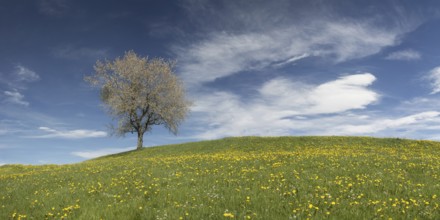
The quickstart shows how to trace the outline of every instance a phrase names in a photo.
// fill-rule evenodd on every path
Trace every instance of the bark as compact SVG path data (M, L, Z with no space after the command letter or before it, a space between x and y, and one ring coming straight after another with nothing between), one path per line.
M143 145L143 134L140 132L138 132L138 137L137 148L135 149L139 150L142 149Z

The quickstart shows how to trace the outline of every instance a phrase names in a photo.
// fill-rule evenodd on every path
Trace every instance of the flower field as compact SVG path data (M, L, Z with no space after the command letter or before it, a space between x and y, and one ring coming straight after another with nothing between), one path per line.
M417 141L398 139L384 139L361 137L243 137L148 148L100 158L76 164L35 166L17 165L7 165L0 167L0 219L211 219L440 219L440 143L429 141Z

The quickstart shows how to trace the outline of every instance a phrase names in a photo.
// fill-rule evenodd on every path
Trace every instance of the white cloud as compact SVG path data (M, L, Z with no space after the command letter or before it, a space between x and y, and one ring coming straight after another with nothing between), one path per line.
M39 75L33 71L21 65L16 65L16 71L10 74L4 79L0 79L0 83L6 84L10 89L10 91L4 91L2 95L6 98L2 101L19 105L25 106L29 106L29 102L25 101L25 98L21 91L22 90L26 89L26 84L32 82L36 81L40 79Z
M3 84L7 85L10 89L17 90L21 90L26 89L26 85L29 83L36 81L40 79L40 76L34 71L22 65L16 65L15 67L15 71L12 72L8 74L2 75L0 73L0 83Z
M421 59L421 54L417 51L411 49L407 49L407 50L396 51L389 54L385 59L392 60L403 60L408 61L413 60L417 60Z
M314 65L329 65L329 69L336 64L377 54L383 49L401 43L402 36L416 28L424 19L416 13L411 13L402 8L390 5L385 14L375 12L371 14L353 12L357 17L338 14L339 9L353 9L352 5L334 7L329 3L323 3L318 9L314 3L297 4L290 1L253 1L253 4L242 4L247 1L219 1L215 11L209 1L192 0L187 6L191 19L202 31L184 45L174 48L178 61L178 71L193 93L195 102L192 121L200 129L195 138L210 139L225 136L250 135L328 134L336 134L335 128L348 125L359 126L370 126L375 117L385 121L390 120L386 126L388 130L398 129L391 124L401 122L368 112L367 107L378 102L381 95L369 87L377 78L373 75L368 73L349 75L317 85L294 81L288 78L295 77L296 73L286 74L287 68L279 69L302 62L305 66L312 60ZM215 80L238 74L250 74L258 71L257 81L270 78L257 88L253 88L255 93L247 94L224 91L216 91L204 85L220 85ZM416 51L410 50L400 54L400 59L416 59ZM242 75L233 77L239 84ZM406 115L414 116L419 113L410 113ZM245 92L249 89L244 82ZM405 115L402 120L409 120ZM233 90L237 87L227 86ZM414 117L419 121L427 121ZM390 57L396 58L398 54Z
M291 63L311 56L327 58L337 62L360 58L377 53L384 47L396 44L398 35L403 31L397 30L385 30L374 26L366 22L320 22L280 28L273 30L267 30L263 32L238 34L232 34L224 32L213 33L207 39L176 50L183 78L187 83L194 84L207 82L243 71L257 70L268 67Z
M259 99L249 103L240 101L239 97L229 93L217 93L212 96L210 101L206 98L202 98L203 102L196 105L194 111L196 119L196 123L203 124L204 129L199 131L194 137L200 139L214 139L227 136L235 136L258 135L263 136L296 135L375 135L392 137L415 138L421 138L432 139L433 133L440 129L440 112L434 111L427 111L404 115L400 117L386 116L373 112L363 111L353 111L349 110L330 114L310 114L307 110L305 115L294 115L301 113L298 110L263 102Z
M308 126L303 117L314 116L312 117L322 116L322 114L337 114L356 109L362 109L371 104L375 103L379 98L379 94L367 88L374 82L375 78L372 74L368 73L344 76L338 79L318 85L312 85L300 82L296 82L283 78L274 79L262 85L256 97L250 100L242 101L239 96L228 92L216 92L212 94L199 94L193 110L195 120L199 123L209 127L196 136L199 138L206 139L211 139L226 136L249 135L285 135L290 134L292 130L297 129L299 124Z
M439 66L429 71L426 77L426 79L430 80L431 82L432 91L431 94L435 94L439 92L440 92L440 66Z
M43 131L50 134L46 134L38 136L34 136L31 138L62 138L71 139L92 138L103 137L107 136L107 133L103 131L89 130L85 130L81 129L79 130L61 131L57 130L47 127L39 127L39 130Z
M410 111L411 115L417 112L423 112L435 110L439 110L440 108L440 100L434 96L424 96L422 97L416 97L410 100L405 101L400 104L400 105L396 110L399 112L406 112Z
M96 150L86 151L82 151L72 152L71 154L82 158L89 159L95 158L111 154L114 154L127 151L133 150L136 148L134 147L129 147L125 148L108 148Z
M288 59L289 60L282 61L279 63L275 63L274 66L277 67L283 66L289 64L289 63L293 63L304 58L306 58L310 56L309 54L305 53L304 54L298 55L296 55Z
M2 166L6 164L7 163L0 163L0 166Z
M9 103L26 106L29 106L29 102L25 101L24 100L24 95L17 91L4 91L4 94L6 97L4 101Z
M309 49L322 56L334 56L337 62L342 62L348 60L365 57L379 52L382 48L396 44L398 35L404 31L398 29L394 29L387 30L374 25L367 21L353 22L333 22L325 22L321 27L317 26L321 31L317 30L312 37L313 44L309 46Z
M15 72L15 76L17 81L30 82L36 81L36 80L40 79L39 75L37 74L33 71L21 65L17 65L16 67L17 71Z
M260 136L297 135L372 135L432 139L434 132L440 129L440 112L429 109L437 109L440 104L425 98L403 103L398 107L392 110L401 112L401 116L387 116L379 112L371 112L365 109L379 100L380 95L368 87L375 81L375 77L369 73L363 74L347 75L331 81L316 85L293 81L285 78L276 78L265 83L257 90L252 99L242 99L239 95L228 92L219 92L199 94L193 110L193 123L202 125L200 131L193 137L201 139L212 139L229 136L262 135ZM427 102L431 105L420 107L421 103Z
M379 14L375 12L370 15L352 17L339 14L333 5L329 3L322 3L318 8L314 3L304 2L300 4L289 1L268 2L264 1L252 1L252 4L242 4L247 1L219 1L215 6L209 1L192 0L185 6L191 19L202 31L193 37L191 42L173 49L177 55L179 71L186 82L192 86L235 74L245 71L254 71L296 63L307 59L318 58L326 63L337 63L365 57L376 54L384 48L399 44L401 36L413 30L421 23L417 15L410 13L402 13L400 8L390 7L386 14Z
M335 134L341 134L345 135L350 134L350 135L357 134L368 134L377 133L389 129L396 129L394 128L403 129L409 129L405 126L414 125L420 123L426 124L428 122L438 118L440 112L434 111L426 111L428 112L423 112L399 118L393 119L378 119L359 125L344 125L335 127L332 133Z
M299 115L336 113L354 109L363 109L367 105L371 104L378 100L379 96L377 93L366 88L374 82L376 78L370 73L343 76L336 80L332 81L316 86L293 82L282 78L272 80L264 84L260 91L260 93L267 103L273 106L282 106L285 108L296 109Z

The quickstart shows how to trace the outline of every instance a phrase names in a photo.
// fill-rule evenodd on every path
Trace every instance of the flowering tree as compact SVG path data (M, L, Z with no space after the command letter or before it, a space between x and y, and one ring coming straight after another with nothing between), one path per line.
M132 133L137 133L138 138L137 145L137 149L141 149L143 145L143 137L144 133L151 130L153 125L164 125L172 134L177 134L178 127L187 115L189 111L190 103L185 96L185 91L182 83L174 73L174 62L164 60L160 58L150 59L146 57L140 57L134 51L129 51L121 58L117 58L113 61L97 61L94 67L95 72L94 75L85 77L85 80L93 86L99 87L101 91L101 99L108 113L118 122L116 126L111 126L114 133L122 136L129 132Z

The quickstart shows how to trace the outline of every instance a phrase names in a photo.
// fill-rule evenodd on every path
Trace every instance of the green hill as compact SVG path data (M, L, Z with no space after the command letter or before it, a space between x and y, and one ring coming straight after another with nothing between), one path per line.
M41 166L7 165L0 167L0 219L211 219L410 219L440 219L440 143L431 141L417 141L400 139L356 137L241 137L210 141L155 147L108 156L71 165L49 165Z

